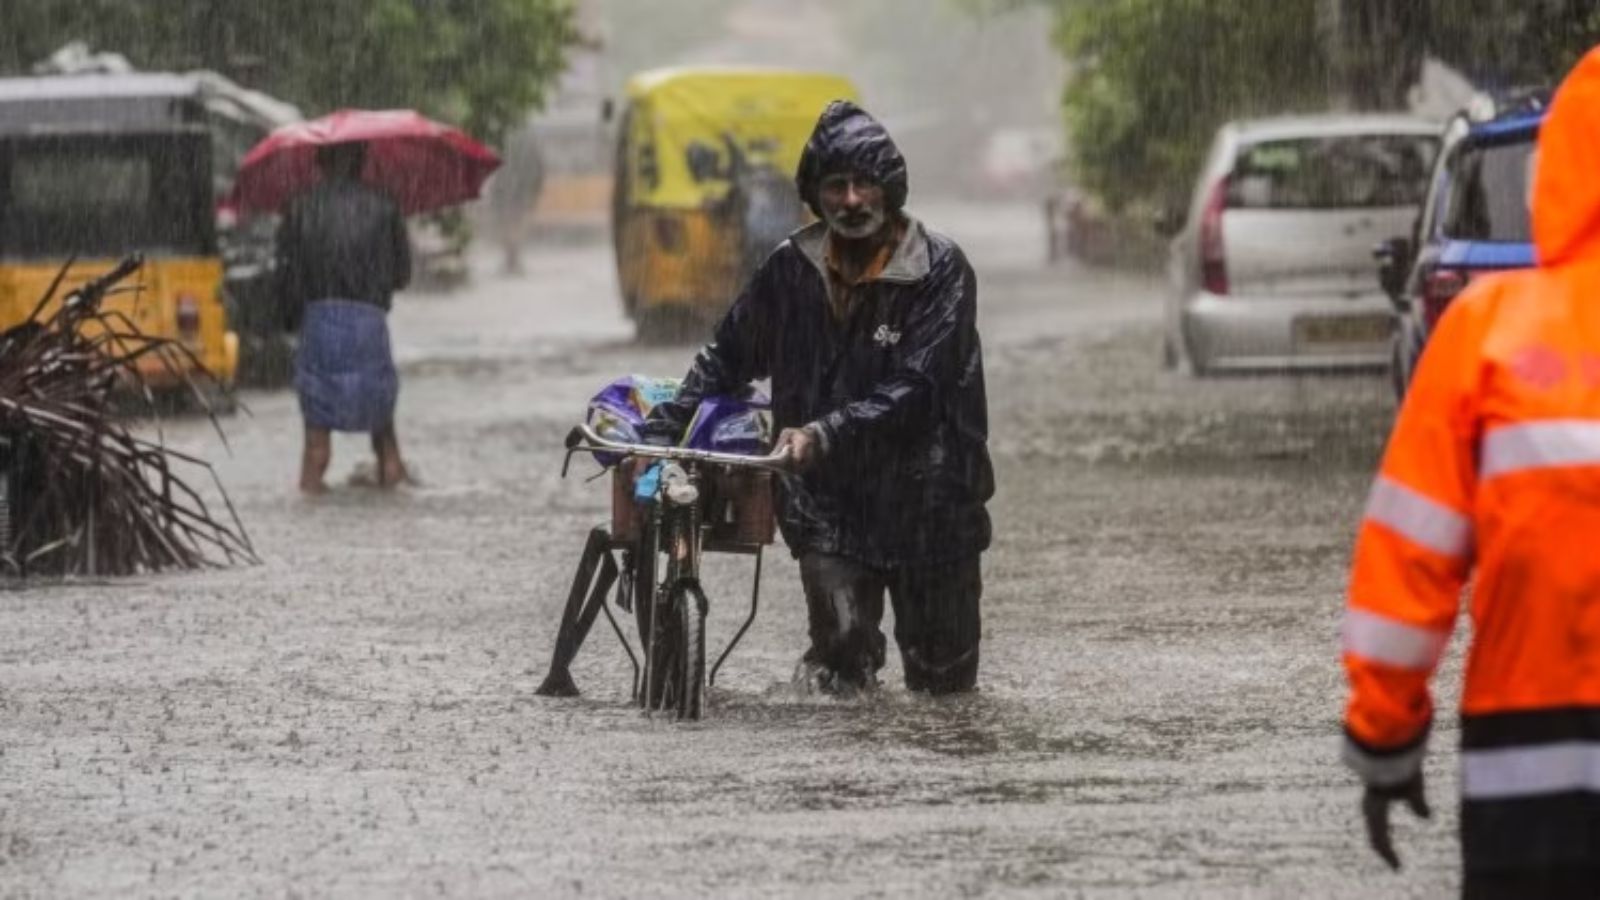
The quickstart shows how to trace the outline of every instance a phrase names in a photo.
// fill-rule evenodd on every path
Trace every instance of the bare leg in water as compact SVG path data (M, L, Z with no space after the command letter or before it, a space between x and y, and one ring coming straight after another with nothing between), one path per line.
M312 495L324 493L327 489L324 478L331 461L332 452L330 431L307 426L305 432L304 445L300 478L300 489L303 494Z
M392 421L371 433L373 450L377 458L378 485L383 488L392 488L405 484L411 484L412 480L402 460L396 431Z

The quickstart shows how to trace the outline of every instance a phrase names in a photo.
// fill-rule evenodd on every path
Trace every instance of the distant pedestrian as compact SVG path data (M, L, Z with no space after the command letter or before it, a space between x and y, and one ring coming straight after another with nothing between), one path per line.
M528 235L529 225L543 188L546 165L538 137L529 125L511 132L505 150L505 163L490 184L490 203L503 253L503 272L509 275L523 274L522 250Z
M1397 419L1358 537L1344 628L1344 661L1352 690L1345 716L1344 759L1366 782L1362 808L1373 849L1394 868L1400 865L1390 837L1390 815L1396 802L1428 818L1421 764L1436 713L1428 682L1450 640L1469 578L1472 627L1460 711L1463 883L1466 898L1589 898L1600 896L1600 554L1600 330L1600 116L1600 52L1587 55L1558 91L1541 132L1531 208L1538 268L1477 279L1444 313L1423 355Z
M389 195L360 181L367 145L347 142L318 148L315 158L322 180L291 204L278 233L280 295L289 313L288 327L301 333L295 363L295 381L305 428L299 488L308 495L326 491L324 478L332 456L331 431L366 432L371 435L380 487L394 487L410 479L401 455L394 422L398 385L387 321L393 293L408 284L411 268L407 233L399 207Z

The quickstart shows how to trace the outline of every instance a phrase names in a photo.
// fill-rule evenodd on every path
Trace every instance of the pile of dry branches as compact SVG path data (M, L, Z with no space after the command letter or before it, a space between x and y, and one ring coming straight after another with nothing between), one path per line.
M199 396L182 363L193 358L181 344L143 334L126 315L101 308L106 296L133 289L117 287L142 264L136 256L103 277L74 288L52 305L70 266L64 267L27 322L0 335L0 511L0 570L15 575L115 575L256 561L249 539L209 464L162 445L135 436L118 413L120 400L132 385L154 410L153 396L142 385L135 364L149 356L160 359ZM218 516L178 472L203 473L211 479L227 514Z

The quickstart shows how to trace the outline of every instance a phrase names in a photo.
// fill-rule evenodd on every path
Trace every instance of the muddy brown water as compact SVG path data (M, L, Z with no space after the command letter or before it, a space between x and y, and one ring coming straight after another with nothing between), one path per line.
M926 216L964 240L979 266L998 481L995 548L986 556L982 691L940 700L905 693L892 661L879 694L853 703L803 696L786 683L805 639L796 567L780 547L768 556L760 618L717 682L708 720L691 726L642 716L628 703L629 664L602 622L573 669L585 696L558 701L534 697L584 531L605 516L605 483L558 479L560 438L592 391L621 372L679 373L688 348L633 349L616 308L606 246L538 250L520 282L485 275L465 294L402 297L394 321L403 375L401 434L426 486L394 497L342 486L315 503L291 494L299 431L292 395L259 393L230 428L231 458L196 422L169 425L171 442L215 459L265 559L260 567L104 583L41 585L0 593L0 896L913 896L1306 897L1449 896L1455 883L1453 731L1441 728L1429 767L1437 821L1398 826L1407 871L1392 876L1367 852L1358 831L1354 782L1335 762L1342 689L1335 634L1353 528L1393 409L1381 376L1191 380L1157 369L1161 286L1146 278L1042 266L1032 210L944 206ZM718 650L744 617L749 560L711 560L711 646ZM335 474L347 473L366 450L354 437L336 443ZM1454 700L1455 664L1443 678L1442 709Z

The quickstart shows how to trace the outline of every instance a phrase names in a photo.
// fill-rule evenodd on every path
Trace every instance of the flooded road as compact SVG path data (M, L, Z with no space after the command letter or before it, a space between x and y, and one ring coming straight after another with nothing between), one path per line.
M1343 688L1335 640L1350 542L1393 406L1382 376L1191 380L1158 370L1160 284L1145 278L1039 265L1044 239L1033 209L921 208L917 212L964 243L978 269L998 485L995 549L987 555L982 692L938 701L904 692L893 653L878 696L847 703L797 696L786 684L805 641L797 568L780 547L767 559L760 619L719 676L707 721L693 726L642 717L628 702L629 662L602 624L573 668L584 697L557 701L534 697L585 531L606 516L607 484L559 477L561 438L596 389L622 373L681 374L689 348L633 348L615 296L608 245L548 247L531 254L526 279L500 280L486 261L471 292L399 297L393 324L402 373L400 436L426 487L391 497L350 486L313 502L293 494L301 432L291 394L249 395L253 415L229 423L231 458L198 422L169 426L170 442L214 458L265 561L255 568L116 583L36 587L0 596L0 896L883 896L1298 897L1449 896L1455 889L1454 726L1437 734L1429 771L1437 821L1397 826L1406 873L1388 875L1359 837L1356 783L1335 762ZM751 569L746 559L709 561L713 654L743 621ZM364 438L336 439L333 475L340 478L367 455ZM1457 667L1446 668L1441 707L1454 704Z

